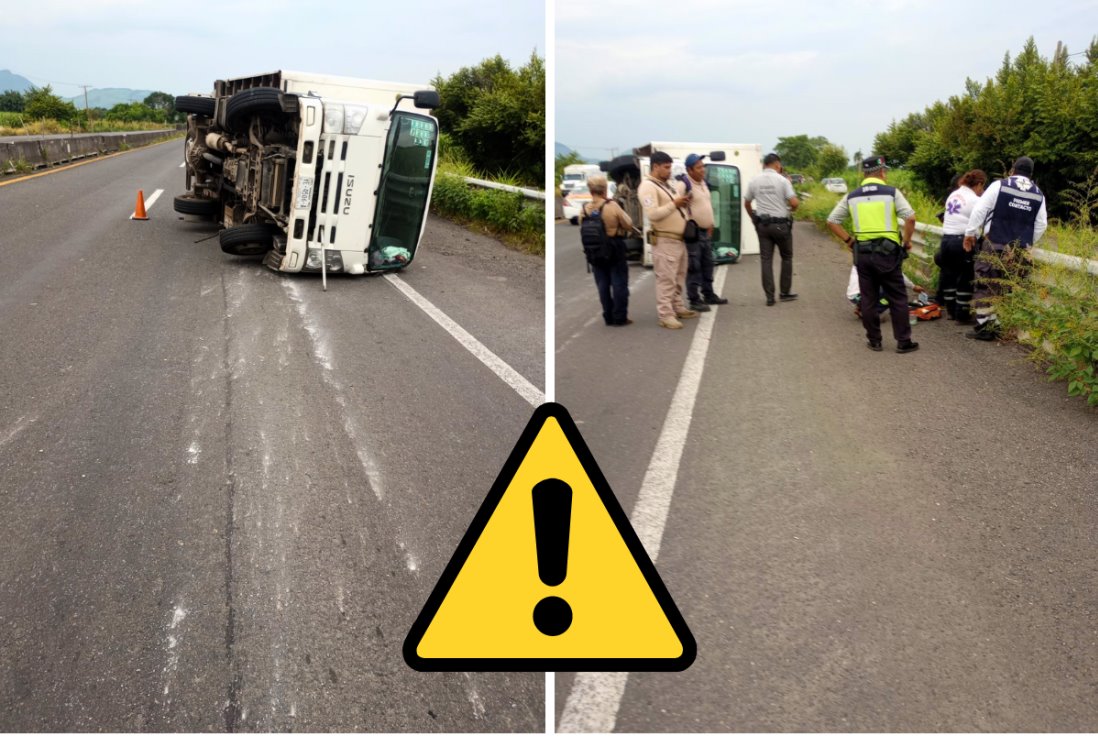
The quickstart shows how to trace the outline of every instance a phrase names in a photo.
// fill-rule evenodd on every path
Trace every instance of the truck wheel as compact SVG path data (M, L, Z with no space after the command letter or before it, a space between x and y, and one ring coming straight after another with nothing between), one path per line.
M214 98L195 96L177 96L175 100L175 107L176 111L184 113L203 115L208 117L213 116L216 106L216 102Z
M272 248L275 227L269 224L246 224L223 229L219 234L220 246L223 252L237 256L256 256L264 254Z
M282 112L281 97L282 93L278 88L262 87L245 90L235 94L230 98L226 106L226 122L231 125L239 122L249 116L256 113L271 112L278 113Z
M174 199L174 210L179 213L187 215L192 215L206 217L211 217L215 215L218 209L218 199L198 197L192 194L177 195Z
M571 225L578 225L579 222L578 217L572 216L574 217L572 217L568 219Z

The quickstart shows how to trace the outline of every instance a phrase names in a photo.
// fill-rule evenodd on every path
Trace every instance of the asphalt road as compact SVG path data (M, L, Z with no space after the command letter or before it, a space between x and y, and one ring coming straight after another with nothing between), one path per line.
M539 674L419 674L404 666L401 642L524 427L533 407L386 278L331 276L326 294L317 275L277 275L256 262L222 254L212 225L173 213L171 196L184 190L180 143L171 142L0 187L0 351L0 505L6 526L0 552L0 731L329 731L542 731L545 678ZM398 277L534 385L544 387L544 263L432 217L417 261ZM163 188L147 222L128 221L138 188L149 196Z
M765 731L1098 731L1098 601L1096 415L1029 364L1018 347L965 340L964 329L946 320L918 323L913 335L923 348L911 355L895 355L889 330L883 354L866 349L863 331L844 296L850 256L808 224L796 225L796 301L765 307L756 256L726 269L724 292L732 302L716 311L696 395L674 414L691 413L669 508L656 536L657 567L698 641L698 661L683 674L557 675L558 728L632 732ZM657 327L652 277L633 265L632 327L604 327L593 282L584 271L576 227L557 225L557 398L569 408L627 514L634 510L660 437L682 420L667 419L700 320L688 320L682 332Z

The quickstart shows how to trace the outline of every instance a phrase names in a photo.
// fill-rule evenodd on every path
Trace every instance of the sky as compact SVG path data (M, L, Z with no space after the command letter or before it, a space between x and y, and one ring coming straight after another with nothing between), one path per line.
M602 0L598 2L556 1L556 140L590 158L609 159L611 148L630 148L655 140L718 143L758 143L769 151L783 135L823 136L852 153L870 154L875 135L895 120L964 91L965 77L981 82L995 75L1008 51L1015 57L1031 34L1043 56L1051 57L1059 39L1071 53L1084 51L1098 31L1098 4L1095 0L995 1L946 2L941 0L784 0L777 2L730 0Z
M117 87L164 91L172 94L211 93L214 80L285 69L407 83L427 83L441 72L444 76L498 54L519 68L535 50L545 57L545 8L543 0L420 0L324 2L320 0L192 0L169 2L158 0L1 0L0 13L6 32L0 50L0 68L22 75L37 85L51 84L56 94L68 97L81 93L80 83L95 88Z

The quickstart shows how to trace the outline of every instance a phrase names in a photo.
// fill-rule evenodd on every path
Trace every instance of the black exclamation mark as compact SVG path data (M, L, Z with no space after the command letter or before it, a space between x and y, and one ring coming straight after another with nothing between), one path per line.
M535 485L532 491L536 547L539 577L546 586L557 586L565 580L567 572L572 491L568 484L558 479L546 479ZM550 596L539 601L533 611L534 624L544 635L555 636L562 634L570 627L572 620L572 611L568 603L560 597Z

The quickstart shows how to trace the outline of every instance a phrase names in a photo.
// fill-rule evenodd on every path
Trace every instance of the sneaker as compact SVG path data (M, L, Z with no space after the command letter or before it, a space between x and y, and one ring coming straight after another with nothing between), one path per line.
M874 351L879 352L883 350L883 346L881 341L875 341L869 340L866 344L869 349Z
M678 319L685 319L698 317L699 315L698 311L686 309L675 312Z
M781 301L785 302L789 301L793 301L798 298L798 294L794 293L783 293L779 296Z
M683 324L674 317L665 317L659 319L659 326L675 330L683 328Z
M998 330L995 325L986 324L982 326L978 326L973 330L965 333L965 338L983 341L996 341L999 337Z
M689 309L698 312L702 313L710 311L711 307L707 304L700 301L691 301L689 305Z
M919 343L909 340L897 344L897 353L903 354L916 351L919 347Z
M712 305L722 305L730 303L727 298L720 297L714 294L714 295L705 296L703 299L705 303Z

